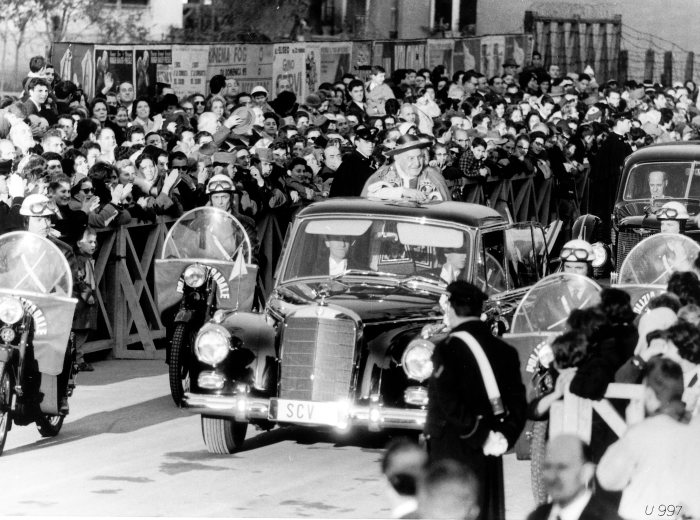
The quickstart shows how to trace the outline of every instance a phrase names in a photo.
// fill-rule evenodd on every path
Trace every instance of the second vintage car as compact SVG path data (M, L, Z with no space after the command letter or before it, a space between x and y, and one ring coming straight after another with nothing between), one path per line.
M313 204L300 212L290 228L277 269L275 285L263 314L221 310L197 333L194 349L198 362L183 402L188 411L201 414L203 438L210 452L230 453L242 445L249 422L265 429L283 423L323 426L343 430L359 426L375 430L386 428L422 430L428 401L427 380L432 371L431 356L434 344L421 333L440 325L442 318L440 299L448 282L461 278L479 285L490 296L484 317L498 333L507 330L511 314L528 287L546 275L548 263L544 232L534 224L511 224L489 207L457 202L386 202L357 199L335 199Z

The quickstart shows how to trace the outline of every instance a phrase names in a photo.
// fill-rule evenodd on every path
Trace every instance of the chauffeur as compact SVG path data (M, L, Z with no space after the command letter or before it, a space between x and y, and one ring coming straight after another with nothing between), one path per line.
M513 446L524 426L526 414L526 396L520 373L518 355L514 348L492 335L489 326L479 318L486 295L475 286L465 281L456 281L447 286L446 322L452 334L436 345L432 358L434 370L429 382L429 400L425 429L431 461L452 458L466 464L476 475L481 485L480 502L482 519L501 519L505 517L504 504L503 470L501 456L509 447Z

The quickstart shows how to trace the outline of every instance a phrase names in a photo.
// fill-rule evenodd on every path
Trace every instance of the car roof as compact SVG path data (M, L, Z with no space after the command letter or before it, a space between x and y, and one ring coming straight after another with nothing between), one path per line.
M656 144L644 147L636 151L629 155L626 161L628 165L643 162L655 162L660 160L673 161L689 161L700 160L700 141L689 141L687 142L679 142Z
M508 223L498 212L487 206L470 203L451 201L434 201L423 203L419 203L408 201L391 201L360 198L333 198L324 201L311 204L299 213L300 218L315 215L328 215L350 213L408 217L421 217L452 222L474 227L489 227Z

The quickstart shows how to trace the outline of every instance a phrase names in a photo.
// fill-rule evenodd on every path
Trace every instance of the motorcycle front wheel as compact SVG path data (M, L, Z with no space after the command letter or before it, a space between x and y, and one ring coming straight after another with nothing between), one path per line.
M248 426L248 422L241 422L230 419L226 419L215 417L203 416L201 418L202 434L209 453L220 454L230 454L241 448L244 442Z
M54 437L58 435L62 427L65 417L62 415L54 415L42 414L37 417L36 422L39 433L43 437Z
M11 392L11 383L9 374L5 369L0 376L0 455L2 454L4 447L11 420L12 420L10 411L12 395Z
M190 348L190 336L187 325L183 323L178 323L175 327L173 334L171 345L169 372L169 383L172 397L175 403L178 407L182 406L182 402L185 392L189 391L190 387L189 360Z

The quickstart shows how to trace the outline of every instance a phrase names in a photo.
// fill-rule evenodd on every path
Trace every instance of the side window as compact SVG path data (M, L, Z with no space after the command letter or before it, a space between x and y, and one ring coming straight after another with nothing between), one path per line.
M508 266L514 288L524 287L535 284L544 275L547 257L546 243L543 230L538 226L534 226L528 222L515 225L506 231L507 254Z
M511 283L509 274L505 265L505 254L506 250L505 243L504 230L498 230L481 234L481 242L479 254L474 276L475 284L488 295L504 292Z

